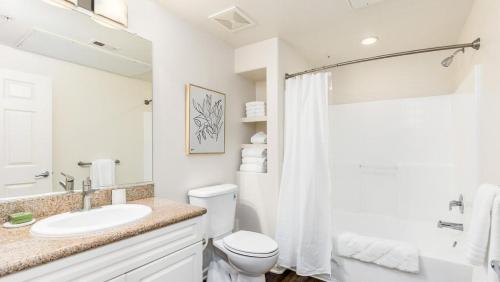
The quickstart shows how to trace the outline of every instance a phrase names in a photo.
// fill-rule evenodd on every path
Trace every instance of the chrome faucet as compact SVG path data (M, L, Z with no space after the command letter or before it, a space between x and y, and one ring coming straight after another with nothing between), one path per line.
M94 191L91 186L91 181L90 177L87 177L82 183L82 209L83 211L87 211L91 209L91 195Z
M453 200L449 202L449 210L451 211L453 207L457 206L462 214L464 213L464 201L463 196L464 195L460 194L458 202L457 200Z
M62 172L61 171L61 175L65 177L65 182L59 181L59 183L67 192L73 192L74 190L74 180L75 180L73 176L66 174Z
M444 221L439 220L438 223L437 227L440 228L447 228L462 231L464 230L463 224L459 223L444 222Z

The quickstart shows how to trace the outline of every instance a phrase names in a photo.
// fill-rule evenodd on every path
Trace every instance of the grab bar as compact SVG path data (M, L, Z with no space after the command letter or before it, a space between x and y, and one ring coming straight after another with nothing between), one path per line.
M85 162L79 161L78 164L78 166L89 166L93 164L90 162ZM115 164L119 164L121 163L120 160L115 160Z
M437 227L440 228L447 228L462 231L464 230L463 224L457 223L446 222L439 220L438 223Z

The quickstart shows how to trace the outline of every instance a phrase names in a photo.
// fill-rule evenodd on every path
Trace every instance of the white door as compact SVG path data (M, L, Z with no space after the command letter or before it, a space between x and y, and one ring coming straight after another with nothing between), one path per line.
M41 76L0 69L0 197L13 197L51 192L52 156L52 84L50 78Z
M126 281L129 282L202 282L202 246L201 242L199 242L167 256L159 259L141 267L126 274Z

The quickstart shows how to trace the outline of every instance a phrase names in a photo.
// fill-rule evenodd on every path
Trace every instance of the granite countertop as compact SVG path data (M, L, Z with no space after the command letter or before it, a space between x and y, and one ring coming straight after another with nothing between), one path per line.
M30 234L30 226L13 229L0 228L0 277L72 255L101 246L173 224L202 215L207 211L203 208L194 206L165 199L154 197L129 202L129 203L146 205L152 208L152 213L145 218L135 223L115 228L98 234L67 238L45 238L35 237Z

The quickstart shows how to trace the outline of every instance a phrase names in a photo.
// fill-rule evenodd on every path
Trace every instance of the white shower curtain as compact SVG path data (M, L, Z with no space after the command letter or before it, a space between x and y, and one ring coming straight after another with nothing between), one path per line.
M285 267L294 268L299 275L308 276L319 274L331 274L331 259L332 241L330 224L331 212L330 183L328 156L328 92L332 73L318 73L303 75L286 80L285 109L285 138L284 159L279 198L277 220L276 239L279 245L280 253L278 264Z

